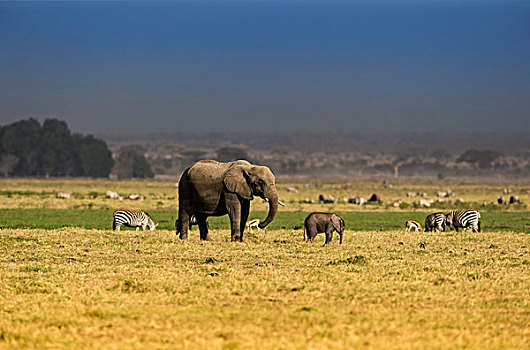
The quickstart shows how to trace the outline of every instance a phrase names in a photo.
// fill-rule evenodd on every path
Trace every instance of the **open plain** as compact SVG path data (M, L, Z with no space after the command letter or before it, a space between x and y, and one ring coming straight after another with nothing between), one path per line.
M191 230L189 243L178 240L174 231L177 198L175 182L50 179L1 179L0 191L0 348L45 348L292 349L425 349L523 349L530 343L530 274L530 221L528 184L395 183L390 187L374 182L328 183L278 183L281 200L287 203L267 230L246 232L244 243L230 243L227 218L211 219L212 242L199 242L197 229ZM429 212L450 210L450 205L467 206L482 211L483 232L404 233L406 218L422 221ZM303 242L302 220L310 211L333 211L346 219L345 243L339 246L337 236L330 246L323 246L323 234L318 235L314 245ZM147 210L160 225L156 231L111 230L113 210L121 207ZM320 194L343 198L362 196L368 198L373 192L381 196L382 202L360 206L341 202L325 204L317 202ZM508 188L521 199L518 205L496 205L496 199ZM406 197L407 192L424 192L435 201L429 209L417 205L418 197ZM116 191L124 198L133 193L146 197L143 201L105 199L106 190ZM250 217L265 217L267 204L255 198ZM456 194L447 201L437 202L437 192L449 189ZM58 191L72 194L70 199L55 198ZM405 205L392 206L400 198Z

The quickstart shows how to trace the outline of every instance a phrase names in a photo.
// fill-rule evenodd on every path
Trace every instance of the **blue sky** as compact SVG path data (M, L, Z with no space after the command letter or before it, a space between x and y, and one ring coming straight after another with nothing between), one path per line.
M31 117L41 119L53 117L67 121L71 129L84 132L125 131L251 130L440 131L530 131L530 2L526 1L294 1L58 2L0 2L0 125Z

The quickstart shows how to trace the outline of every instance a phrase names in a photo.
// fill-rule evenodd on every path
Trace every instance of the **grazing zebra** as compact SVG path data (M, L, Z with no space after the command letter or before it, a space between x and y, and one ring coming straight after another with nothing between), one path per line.
M246 228L247 226L248 230L252 230L252 227L256 227L259 233L260 229L259 227L260 221L259 219L253 219L246 222Z
M419 222L415 220L408 220L406 223L406 230L404 231L408 232L412 230L412 228L414 228L416 233L418 231L422 232L423 230L421 225L420 222Z
M438 213L434 213L427 216L425 220L425 232L432 232L434 229L434 232L440 232L445 231L446 218L444 214L440 212Z
M120 226L123 225L130 227L136 227L137 232L141 226L145 232L147 225L150 230L155 230L155 227L159 224L155 224L153 220L149 214L143 211L138 211L123 209L114 212L113 217L113 231L120 231Z
M469 210L457 211L453 211L447 214L446 215L446 223L450 228L451 231L456 230L454 231L458 232L458 228L468 229L472 229L473 232L481 232L480 224L480 220L481 216L479 212L475 210Z

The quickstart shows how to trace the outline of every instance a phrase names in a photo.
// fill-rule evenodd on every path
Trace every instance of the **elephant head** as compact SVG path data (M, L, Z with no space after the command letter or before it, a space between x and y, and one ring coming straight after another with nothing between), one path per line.
M334 228L339 234L340 238L340 242L338 243L342 244L343 239L343 235L345 228L345 223L343 219L338 216L334 214L333 214L330 219L331 222Z
M275 177L269 168L265 166L253 165L246 161L235 161L229 168L224 176L223 181L225 188L228 192L236 193L241 197L248 200L252 200L254 195L268 201L269 205L269 210L267 218L259 224L259 228L265 228L274 218L278 209L278 195L275 184Z
M343 219L338 216L334 214L331 217L331 222L333 226L338 233L342 233L344 231L345 227L345 223Z

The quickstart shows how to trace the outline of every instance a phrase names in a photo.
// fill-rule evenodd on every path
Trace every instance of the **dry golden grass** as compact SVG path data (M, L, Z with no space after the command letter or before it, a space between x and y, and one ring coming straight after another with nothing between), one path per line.
M530 242L527 235L515 233L466 233L418 234L395 231L379 232L345 232L345 244L322 247L323 235L317 236L318 244L302 243L302 231L280 230L248 234L245 243L230 244L228 231L212 231L213 242L199 243L197 231L192 231L189 243L178 241L172 231L139 232L131 231L117 233L110 231L66 228L58 230L0 230L0 348L136 349L155 348L182 349L426 349L523 349L530 343L530 307L529 290Z

